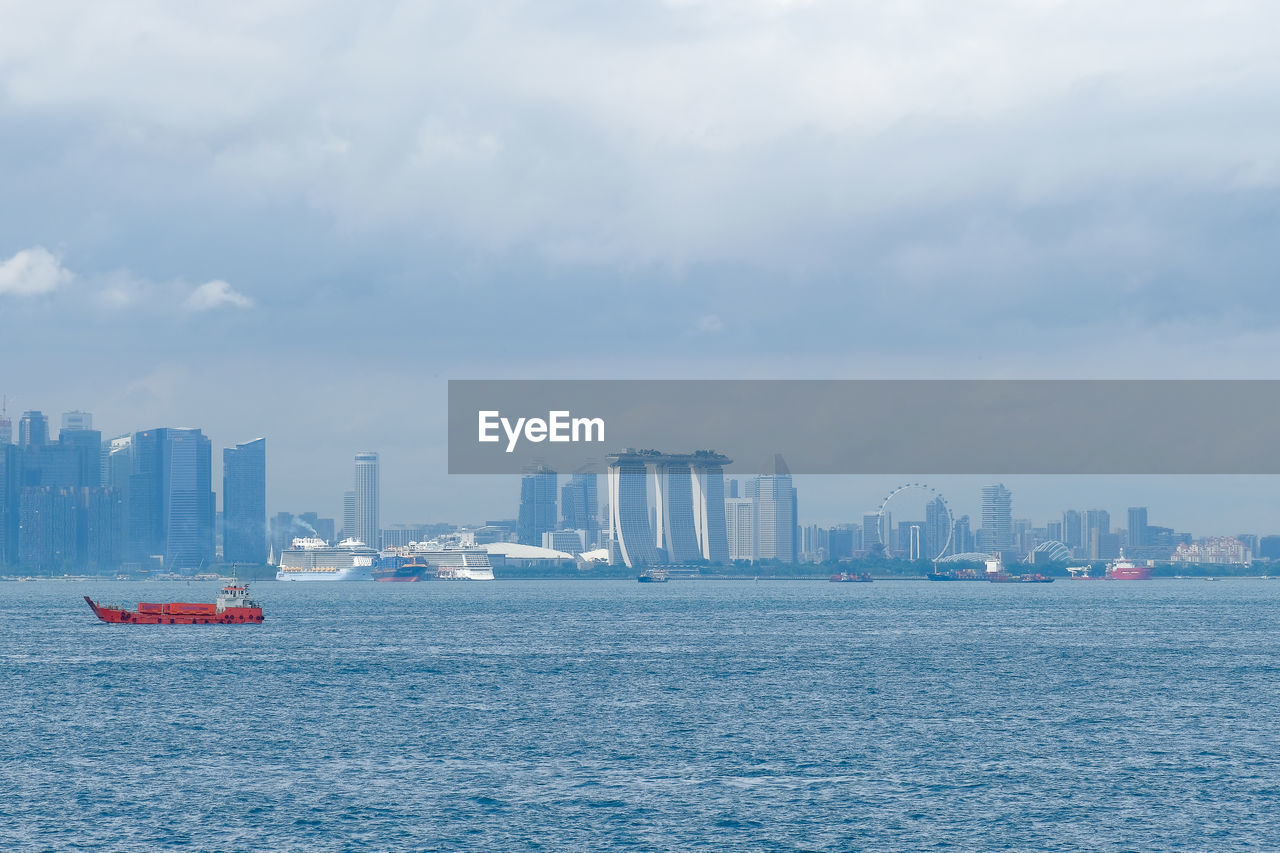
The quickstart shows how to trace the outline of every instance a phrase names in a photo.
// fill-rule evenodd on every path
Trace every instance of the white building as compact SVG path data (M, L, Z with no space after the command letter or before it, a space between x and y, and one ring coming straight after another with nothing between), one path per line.
M363 451L355 455L354 484L354 529L347 534L374 548L380 547L379 538L379 465L377 452Z
M754 501L749 498L726 498L724 502L726 509L726 528L728 543L729 560L756 560L755 542Z

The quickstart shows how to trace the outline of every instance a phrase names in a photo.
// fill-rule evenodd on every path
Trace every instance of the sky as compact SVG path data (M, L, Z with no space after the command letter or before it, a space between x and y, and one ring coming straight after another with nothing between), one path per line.
M513 517L519 488L508 478L446 475L443 392L449 378L1274 378L1280 347L1276 251L1280 219L1279 8L1263 2L980 0L970 3L747 0L335 3L178 4L121 0L112 3L0 3L0 384L11 412L89 410L106 434L160 426L201 426L217 446L268 436L268 509L339 514L355 451L383 454L383 523ZM1152 504L1152 522L1197 529L1280 528L1280 497L1271 478L1021 482L1014 514L1051 516L1066 506ZM803 482L801 521L856 520L894 481L832 478ZM960 510L976 511L979 479L952 482Z

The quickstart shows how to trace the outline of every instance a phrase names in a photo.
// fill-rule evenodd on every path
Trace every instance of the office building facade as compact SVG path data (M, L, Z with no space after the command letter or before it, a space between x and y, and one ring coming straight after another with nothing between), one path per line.
M560 495L561 513L561 528L584 531L587 539L586 546L591 547L599 543L600 529L598 493L598 475L591 473L581 473L573 475L561 489Z
M379 536L379 507L380 495L379 472L379 455L375 452L363 451L355 455L354 482L354 538L376 549L380 547Z
M541 468L522 477L517 527L518 543L541 547L543 534L555 530L557 517L556 506L558 475L550 470Z
M1012 502L1010 491L1001 484L993 484L983 487L981 507L982 517L982 526L979 532L978 547L980 551L991 552L1009 552L1013 546Z
M266 438L259 438L230 448L223 448L223 560L230 563L267 564L269 546L266 525Z

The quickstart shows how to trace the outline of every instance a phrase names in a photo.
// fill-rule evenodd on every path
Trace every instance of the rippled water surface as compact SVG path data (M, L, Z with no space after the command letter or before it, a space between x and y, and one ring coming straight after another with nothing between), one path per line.
M7 849L385 850L389 849L882 850L1280 850L1279 580L1169 581L1035 585L689 581L650 586L618 581L299 585L255 584L268 620L261 626L110 626L97 623L82 600L212 600L217 585L37 582L0 584L0 845Z

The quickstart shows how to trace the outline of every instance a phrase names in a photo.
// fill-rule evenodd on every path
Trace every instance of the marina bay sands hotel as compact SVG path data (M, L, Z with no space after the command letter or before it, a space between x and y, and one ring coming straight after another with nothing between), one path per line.
M699 451L689 454L670 454L652 450L628 450L608 456L608 492L611 556L630 567L662 563L678 563L700 559L718 563L728 562L729 552L726 527L724 467L733 461L727 457L711 451ZM649 491L652 485L655 524L651 527Z

